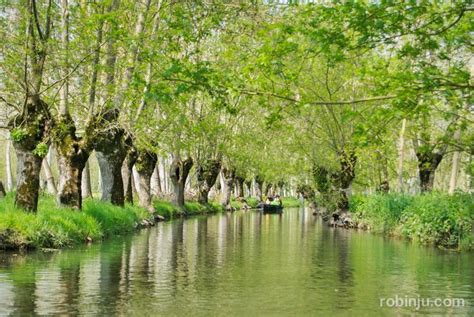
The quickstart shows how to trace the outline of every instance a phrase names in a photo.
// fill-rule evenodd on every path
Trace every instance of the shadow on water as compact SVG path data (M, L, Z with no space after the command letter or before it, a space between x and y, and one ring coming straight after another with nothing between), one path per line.
M240 315L263 314L293 315L336 314L392 315L409 314L415 310L409 307L380 307L380 299L396 296L457 297L465 299L467 305L461 308L429 307L419 310L424 313L473 315L474 297L474 255L469 253L461 254L420 247L405 242L388 239L362 232L329 228L308 209L287 209L282 215L266 215L253 211L247 211L161 223L156 227L94 245L48 253L34 252L27 255L7 253L0 254L0 315L90 314L103 315L117 314L202 315Z

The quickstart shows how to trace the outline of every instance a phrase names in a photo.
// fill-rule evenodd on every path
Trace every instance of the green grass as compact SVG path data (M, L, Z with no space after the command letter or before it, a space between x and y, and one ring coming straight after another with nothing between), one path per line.
M300 202L298 198L292 197L282 197L282 201L283 207L290 208L300 207Z
M122 234L133 231L140 220L150 217L147 211L138 207L127 206L123 208L99 201L85 200L82 212L67 208L58 207L53 197L44 195L40 199L37 213L27 213L14 207L14 194L10 193L4 198L0 200L0 249L45 248L61 248L88 241L96 241L112 235Z
M201 204L197 202L186 202L183 210L181 210L176 206L170 202L162 200L155 200L153 203L156 213L162 216L166 219L171 219L179 217L185 214L188 216L207 214L222 212L223 208L220 204L215 202L211 202L206 205Z
M402 236L419 243L433 245L443 248L474 249L473 238L474 206L474 195L460 194L450 195L434 192L428 194L412 196L397 194L381 194L369 196L352 196L350 204L350 208L356 221L369 227L372 231Z

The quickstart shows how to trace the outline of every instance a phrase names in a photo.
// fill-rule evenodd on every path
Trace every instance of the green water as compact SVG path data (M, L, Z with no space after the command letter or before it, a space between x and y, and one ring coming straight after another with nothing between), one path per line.
M261 215L256 211L240 212L164 223L129 236L86 247L49 253L36 252L26 255L0 254L0 315L47 314L120 315L177 315L181 316L210 315L280 315L299 316L303 315L394 316L432 313L439 315L474 315L474 253L445 252L362 232L328 228L308 210L287 209L283 215ZM421 307L418 311L413 307L380 307L380 298L396 297L461 298L465 300L464 307Z

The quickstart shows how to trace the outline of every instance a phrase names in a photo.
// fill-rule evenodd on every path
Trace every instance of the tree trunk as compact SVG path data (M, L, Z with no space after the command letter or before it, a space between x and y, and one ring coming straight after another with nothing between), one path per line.
M4 198L6 196L6 192L4 187L3 182L0 181L0 198Z
M16 187L17 189L15 201L16 206L27 211L36 212L37 208L40 182L39 184L39 180L42 158L35 155L32 150L26 149L16 142L14 144L16 150L17 162L17 183Z
M208 202L209 191L216 182L221 166L221 161L218 159L209 159L205 160L198 165L196 171L198 191L198 201L202 204L207 204Z
M241 198L243 198L244 197L244 193L245 179L239 176L235 176L236 197Z
M266 198L267 197L271 195L271 191L273 184L269 182L268 181L265 185L265 190L264 190Z
M256 196L258 200L258 202L262 202L263 200L263 196L262 198L263 192L262 193L263 188L263 184L264 182L263 178L262 178L257 175L255 178L255 188Z
M82 175L82 179L81 184L82 188L81 189L82 194L82 198L87 198L92 197L92 190L91 181L90 168L89 161L87 161L84 167Z
M96 147L96 153L100 168L101 184L102 195L101 200L104 201L108 201L115 205L122 206L124 205L124 189L121 171L123 162L127 154L126 148L123 142L123 129L115 129L103 135L101 140Z
M251 197L251 189L252 181L250 180L248 180L244 182L245 187L246 185L247 190L245 194L247 198Z
M38 200L40 182L39 181L42 158L38 155L47 155L40 152L44 151L42 145L46 145L43 140L51 125L51 121L47 105L40 99L38 95L29 96L24 111L10 121L9 125L17 158L17 186L15 203L17 207L36 213Z
M355 177L355 169L357 161L357 157L352 149L348 151L339 152L339 156L340 170L334 175L332 175L335 184L337 188L338 194L337 207L342 210L345 211L349 209L349 199L351 195L352 191L352 183Z
M387 158L378 150L377 149L376 154L377 160L379 164L381 171L381 179L377 189L378 192L388 193L390 189L389 177L388 164Z
M231 197L232 189L234 181L235 174L234 170L229 168L223 167L221 171L222 172L223 182L222 194L221 201L221 205L226 209L224 210L230 211L232 210L231 201Z
M452 166L450 178L449 188L448 193L453 195L456 189L458 174L459 165L461 157L461 152L458 150L456 150L453 155ZM459 142L461 135L461 130L459 129L455 132L453 140L457 143Z
M151 177L155 168L157 161L157 156L155 153L148 151L144 150L139 152L135 165L139 178L139 184L140 190L138 191L139 199L139 205L144 208L145 208L151 212L155 212L151 203Z
M418 163L420 183L420 187L422 192L427 192L432 191L434 184L435 172L441 161L443 157L443 155L436 153L426 151L422 153L421 152L417 152Z
M90 152L85 144L83 139L77 137L75 125L70 115L67 113L61 116L57 125L52 131L52 137L57 152L59 173L58 202L60 205L67 206L78 209L82 208L82 173L89 156Z
M46 182L48 190L49 193L55 196L58 194L57 189L55 182L54 177L51 170L50 165L48 162L48 161L45 157L42 161L42 167L44 171L45 179L46 177Z
M6 172L7 184L6 182L7 187L7 191L12 191L14 188L13 183L13 179L11 162L11 140L7 140L6 147Z
M173 203L180 208L184 208L185 198L184 196L185 192L185 188L186 180L193 165L193 161L191 156L184 160L182 160L177 156L172 162L170 168L170 177L173 187L174 192Z
M138 154L134 147L130 147L122 165L121 172L123 181L123 185L124 195L125 202L129 203L133 205L133 192L132 183L133 171L132 173L133 166L137 160Z
M161 182L161 178L159 165L158 160L157 163L155 165L153 173L151 177L151 189L152 195L156 196L154 197L159 197L163 190L162 191Z
M80 152L73 155L65 155L58 150L59 183L58 194L58 203L63 206L66 206L78 209L82 209L82 173L88 157L88 153Z
M405 150L405 135L407 119L406 121L405 117L402 121L402 126L400 132L399 140L398 159L398 166L397 171L398 187L399 191L403 193L404 191L403 173L403 169Z

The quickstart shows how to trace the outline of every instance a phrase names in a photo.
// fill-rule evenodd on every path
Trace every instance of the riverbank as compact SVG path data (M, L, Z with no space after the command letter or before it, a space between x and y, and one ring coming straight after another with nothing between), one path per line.
M155 200L153 204L156 213L151 214L145 209L137 206L128 204L124 208L93 199L84 199L82 212L57 206L54 197L42 194L39 200L37 213L27 213L15 207L14 202L14 193L10 193L0 200L0 250L17 250L47 248L58 249L84 243L89 243L102 240L113 236L126 234L134 231L141 227L151 226L155 223L157 218L168 220L184 216L191 216L223 212L224 208L219 203L213 202L206 205L195 202L187 202L182 211L170 202L162 200ZM283 202L286 207L292 207L298 200L294 198L284 198ZM237 201L232 201L233 208L239 210L243 205ZM256 199L247 199L251 207L257 204Z
M355 195L351 198L350 207L353 222L352 226L391 236L399 236L424 245L433 245L440 248L463 250L474 250L474 195L458 193L454 195L432 192L434 193L413 196L394 193L390 194L380 194L368 196Z

